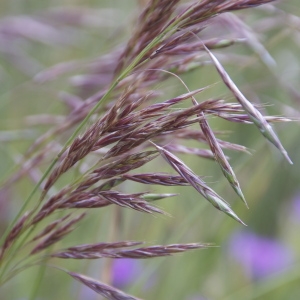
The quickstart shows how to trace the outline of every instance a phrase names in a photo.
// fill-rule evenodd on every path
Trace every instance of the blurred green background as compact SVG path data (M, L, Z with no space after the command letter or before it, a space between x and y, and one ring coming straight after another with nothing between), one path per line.
M80 227L67 238L63 246L84 243L108 241L111 237L116 216L119 218L114 239L146 241L147 245L173 243L204 242L213 243L218 247L162 258L126 262L123 266L114 266L113 272L122 273L126 280L116 279L116 284L125 291L143 299L227 299L300 299L300 241L299 237L300 215L300 138L298 122L274 124L276 131L294 163L290 166L253 126L213 119L211 123L214 130L230 131L225 139L245 146L253 150L251 155L233 152L227 152L250 208L249 210L240 202L223 177L219 168L214 162L190 156L180 156L198 175L203 175L212 188L229 201L235 211L249 227L245 228L214 209L190 187L178 188L155 188L150 191L159 192L181 193L179 197L161 200L157 205L170 213L172 217L153 216L113 207L93 210ZM78 94L84 85L84 70L81 66L87 64L92 66L99 56L106 54L121 43L125 43L130 35L141 5L134 0L86 1L81 0L41 1L1 0L0 5L0 172L2 180L11 174L15 165L26 150L51 124L31 124L29 116L44 114L59 116L69 112L61 99L62 92ZM277 10L272 7L245 10L238 14L252 29L276 64L271 64L246 44L214 51L234 81L251 101L267 104L264 108L264 113L299 118L300 90L299 86L300 66L299 48L300 42L300 8L297 1L276 1ZM97 295L59 271L49 268L39 290L39 299L100 299ZM0 227L1 233L15 215L34 185L32 178L24 178L11 188L0 192ZM190 89L199 88L215 82L219 82L213 89L200 97L233 97L223 84L213 66L205 66L182 76ZM26 299L36 278L36 267L21 274L3 287L0 299ZM54 261L58 265L101 279L109 262L102 260L89 262ZM40 72L57 64L76 60L79 66L46 82L38 81L36 75ZM166 98L186 92L173 78L165 84ZM136 192L144 187L127 183L121 187L126 193ZM165 164L163 171L170 170L162 160L152 162L153 169Z

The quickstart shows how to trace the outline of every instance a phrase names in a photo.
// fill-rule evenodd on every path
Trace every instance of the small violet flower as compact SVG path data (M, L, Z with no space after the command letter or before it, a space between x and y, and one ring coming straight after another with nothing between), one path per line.
M255 279L259 279L270 275L273 273L281 271L288 267L292 261L292 255L288 248L278 240L261 236L251 232L243 231L233 235L230 241L229 248L230 253L236 261L240 263L248 274Z
M118 288L122 288L132 283L133 283L133 281L137 279L139 275L142 271L142 267L140 261L133 259L115 259L113 263L113 270L112 268L113 273L112 284L113 286Z

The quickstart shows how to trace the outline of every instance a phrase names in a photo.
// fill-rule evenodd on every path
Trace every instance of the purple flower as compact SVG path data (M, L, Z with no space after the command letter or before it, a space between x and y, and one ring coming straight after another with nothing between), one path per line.
M272 273L280 271L288 267L292 261L292 255L288 248L278 240L260 236L251 232L244 231L234 234L231 239L229 247L230 253L236 261L240 263L248 274L253 278L258 279L272 274Z
M133 259L115 259L113 263L113 276L112 281L114 286L118 288L122 288L128 285L138 278L139 274L143 271L142 270L141 262L137 260Z

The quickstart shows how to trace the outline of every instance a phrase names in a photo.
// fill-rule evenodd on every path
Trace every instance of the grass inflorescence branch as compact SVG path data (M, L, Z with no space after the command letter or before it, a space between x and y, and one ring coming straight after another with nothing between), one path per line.
M33 143L24 156L20 168L5 181L5 188L9 187L47 162L48 167L37 181L34 188L1 238L0 267L0 284L5 282L37 261L41 266L40 275L47 260L68 259L124 258L139 259L166 256L195 249L208 248L209 244L198 243L162 245L128 249L142 244L134 241L93 243L58 249L69 234L79 226L81 220L92 210L110 206L135 210L141 213L169 215L154 205L155 201L175 196L172 187L190 187L198 192L200 200L206 199L213 207L229 216L241 224L246 225L226 201L184 162L185 155L216 161L224 176L241 200L247 205L241 186L227 156L223 151L228 150L250 153L245 146L226 141L219 136L223 133L213 129L211 118L217 118L241 124L254 124L267 139L292 163L270 123L292 121L288 118L262 115L259 105L254 104L243 95L225 70L221 63L212 52L241 43L247 43L247 38L236 35L212 36L212 32L206 33L210 26L222 26L222 22L218 23L218 17L223 13L255 7L273 0L206 0L187 3L179 0L165 1L150 0L141 12L131 36L126 44L112 50L109 56L99 59L99 65L108 70L98 91L84 100L78 95L63 95L66 104L69 108L69 113ZM205 98L205 91L214 91L214 85L195 89L190 91L178 74L183 74L207 64L215 66L222 80L235 97L234 103L219 97ZM81 274L64 270L72 277L108 299L137 299L111 286ZM180 80L187 92L174 97L167 97L158 87L163 82L167 82L172 76ZM34 80L49 80L54 72L75 68L76 64L55 66L40 73ZM134 187L134 183L147 188L141 192L128 191L124 186ZM150 187L158 185L169 188L168 192L152 192ZM75 175L66 183L63 179L66 173ZM164 164L169 165L170 173L164 171ZM62 145L53 142L54 139L64 141ZM31 300L35 298L37 291L33 290ZM210 61L202 60L208 53ZM192 99L192 105L187 101Z

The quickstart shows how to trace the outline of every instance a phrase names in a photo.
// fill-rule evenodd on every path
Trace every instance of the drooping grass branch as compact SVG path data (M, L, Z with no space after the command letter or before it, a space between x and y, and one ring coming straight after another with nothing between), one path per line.
M223 150L228 149L237 151L248 152L247 148L221 139L209 124L212 117L242 124L254 124L267 139L276 146L287 159L291 161L270 123L291 120L283 117L263 116L258 105L254 105L244 96L231 79L211 49L221 49L248 40L240 37L208 37L202 32L217 21L220 14L273 2L268 0L195 1L189 5L178 0L166 1L151 0L141 13L136 26L127 44L122 46L121 51L112 51L108 83L101 90L78 105L65 117L64 121L48 131L33 144L24 157L30 163L13 178L6 181L9 186L47 159L43 152L53 137L60 137L70 129L74 130L58 151L7 229L1 239L0 269L0 282L4 283L36 259L41 265L40 272L48 259L100 259L106 257L118 259L127 258L138 259L165 256L194 249L207 248L208 243L176 244L129 249L141 243L134 242L95 243L70 247L58 250L53 248L75 229L90 210L115 205L144 213L167 215L163 210L155 206L155 201L177 195L173 193L153 193L147 190L139 193L122 191L122 185L133 182L149 186L158 185L171 187L176 186L185 186L193 188L204 198L216 208L240 223L245 225L224 199L179 158L176 154L186 154L216 161L236 194L246 203L239 181ZM216 97L203 100L196 100L199 94L207 89L202 87L190 91L186 85L187 93L167 99L156 86L174 75L186 73L205 62L199 60L199 53L208 53L222 80L238 101L233 103ZM109 299L136 299L112 287L81 274L65 271L72 277ZM73 171L81 163L87 164L73 180L57 191L52 190L65 173ZM172 167L172 173L163 173L161 169L151 169L151 164L159 165L160 161ZM185 143L189 140L204 144L205 148L191 147ZM36 297L37 289L33 290L31 300ZM139 167L148 168L147 172L140 172ZM40 189L40 194L36 202L32 203ZM191 98L192 106L186 103ZM31 204L31 209L26 211Z

